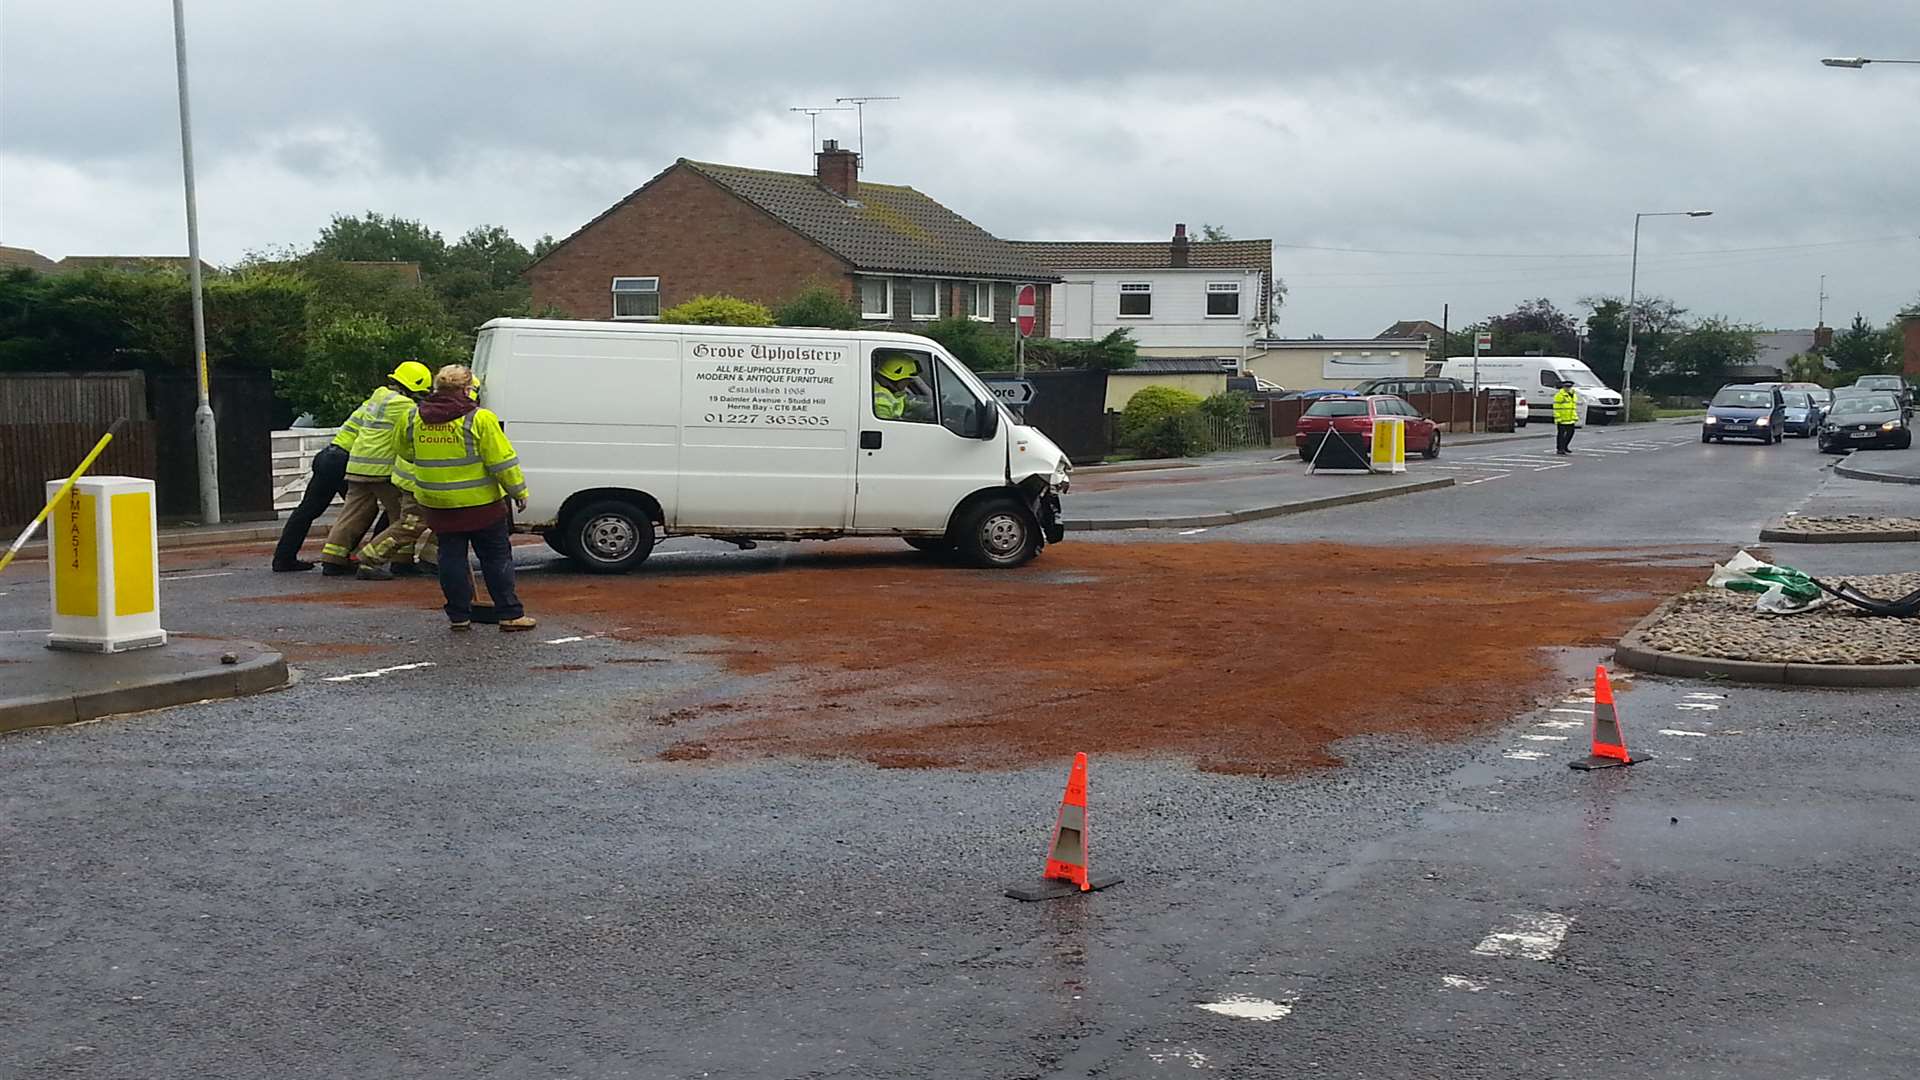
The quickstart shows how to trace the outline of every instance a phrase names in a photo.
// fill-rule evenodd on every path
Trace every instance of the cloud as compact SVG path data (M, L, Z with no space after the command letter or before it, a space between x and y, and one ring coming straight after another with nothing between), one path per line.
M332 212L374 209L421 218L451 235L479 222L503 224L523 238L568 232L680 156L798 170L809 167L806 118L787 109L860 93L900 95L867 111L868 175L921 188L1002 236L1159 239L1179 220L1291 244L1529 256L1524 260L1368 255L1281 248L1277 268L1294 286L1283 326L1288 333L1368 334L1401 317L1434 317L1445 302L1460 323L1543 293L1568 304L1588 293L1625 291L1625 259L1559 255L1625 252L1635 211L1710 206L1714 218L1649 221L1643 236L1642 283L1695 309L1768 324L1809 324L1821 272L1839 313L1858 308L1879 319L1920 290L1913 242L1690 257L1689 252L1914 235L1920 183L1920 69L1825 70L1816 59L1920 38L1920 12L1903 3L1629 2L1610 5L1359 3L1343 5L1080 3L1042 9L919 9L883 19L854 4L724 3L685 9L588 0L543 5L343 2L301 6L187 0L205 251L218 262L273 244L307 242ZM171 26L166 6L128 0L59 5L0 1L0 239L54 253L182 250ZM825 113L820 134L854 141L852 113Z

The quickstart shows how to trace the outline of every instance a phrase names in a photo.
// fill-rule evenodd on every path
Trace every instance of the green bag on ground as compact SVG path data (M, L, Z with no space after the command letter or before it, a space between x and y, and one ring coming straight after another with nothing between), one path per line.
M1762 562L1742 549L1725 564L1716 564L1708 582L1710 586L1726 588L1731 591L1756 594L1756 610L1777 614L1791 614L1821 606L1827 601L1826 596L1807 574L1795 569Z

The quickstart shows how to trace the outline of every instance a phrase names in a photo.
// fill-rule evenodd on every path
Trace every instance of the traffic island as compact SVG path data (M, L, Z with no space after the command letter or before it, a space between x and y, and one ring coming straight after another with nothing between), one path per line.
M47 632L43 630L0 631L0 732L81 722L117 714L145 711L204 700L232 698L286 686L290 674L282 655L254 642L174 635L166 646L109 654L70 652L46 648Z
M1920 518L1906 517L1859 515L1816 516L1808 515L1787 515L1761 530L1759 540L1766 543L1853 543L1920 542Z
M1767 615L1754 610L1753 595L1703 586L1668 600L1626 634L1615 647L1618 663L1641 671L1674 676L1828 687L1895 687L1920 685L1920 620L1874 616L1838 601L1794 615ZM1859 589L1875 596L1900 596L1920 587L1920 572L1847 578Z

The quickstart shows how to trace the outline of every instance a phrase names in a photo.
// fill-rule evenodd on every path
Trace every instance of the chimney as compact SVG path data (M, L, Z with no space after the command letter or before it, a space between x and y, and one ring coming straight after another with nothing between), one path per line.
M1813 348L1823 351L1831 346L1833 338L1833 328L1823 325L1815 327L1814 333Z
M1185 223L1176 223L1170 247L1170 265L1175 268L1186 268L1189 264L1189 244Z
M816 154L816 178L820 184L850 203L856 200L858 187L858 155L852 151L841 148L835 139L824 140L821 150Z

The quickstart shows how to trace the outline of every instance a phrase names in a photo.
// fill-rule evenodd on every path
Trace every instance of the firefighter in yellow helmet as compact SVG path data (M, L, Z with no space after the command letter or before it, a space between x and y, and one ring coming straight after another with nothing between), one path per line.
M426 365L409 359L395 367L385 383L371 394L344 426L354 432L348 454L345 475L347 486L346 504L328 536L321 558L322 572L330 576L353 574L352 550L379 512L384 511L390 522L401 519L401 491L392 481L396 441L401 427L416 407L416 401L431 389L432 375Z
M885 351L874 354L873 412L876 417L882 419L923 421L932 419L934 415L932 392L922 375L919 360L910 353L899 351Z

